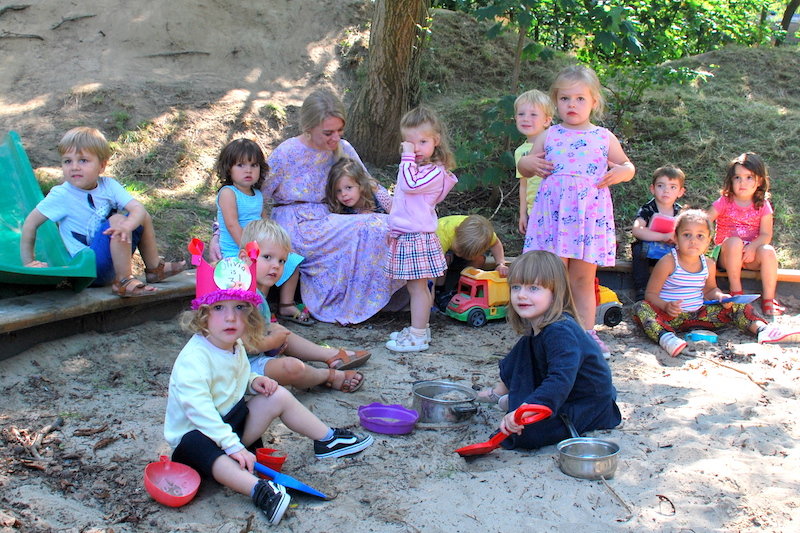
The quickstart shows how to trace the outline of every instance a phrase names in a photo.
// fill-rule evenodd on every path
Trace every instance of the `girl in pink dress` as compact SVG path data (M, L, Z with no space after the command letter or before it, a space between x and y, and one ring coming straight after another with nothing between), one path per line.
M543 177L533 208L527 230L523 251L542 250L553 252L565 262L580 319L589 333L600 346L604 356L609 358L610 352L593 329L596 307L594 282L597 266L613 266L615 261L616 243L614 218L609 186L632 179L636 171L613 133L592 123L591 119L602 116L605 104L599 79L593 70L580 65L567 67L559 73L550 92L562 122L549 128L536 138L529 155L521 158L517 168L524 178L536 175ZM544 160L536 156L542 152L546 153Z
M769 201L769 177L766 165L758 155L753 153L744 153L729 163L720 197L708 211L711 221L716 220L716 229L714 242L717 246L714 252L718 265L727 271L731 295L742 294L741 269L760 271L762 282L762 310L766 316L781 316L786 309L775 298L776 294L778 261L776 251L770 243L773 235L773 209Z

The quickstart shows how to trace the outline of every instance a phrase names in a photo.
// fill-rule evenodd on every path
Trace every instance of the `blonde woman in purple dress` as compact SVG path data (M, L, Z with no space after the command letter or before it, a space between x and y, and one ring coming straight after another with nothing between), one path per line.
M306 258L300 266L300 288L303 302L314 318L326 322L337 322L343 325L361 322L371 317L385 306L394 292L402 286L401 282L388 279L382 270L387 250L388 214L332 215L326 203L326 185L330 169L341 157L348 156L363 165L356 151L342 136L345 124L344 106L334 94L326 90L312 92L305 100L300 111L301 134L285 141L276 148L268 159L270 170L261 190L264 196L273 200L272 218L288 232L292 241L293 251ZM291 314L292 309L280 309L279 314Z

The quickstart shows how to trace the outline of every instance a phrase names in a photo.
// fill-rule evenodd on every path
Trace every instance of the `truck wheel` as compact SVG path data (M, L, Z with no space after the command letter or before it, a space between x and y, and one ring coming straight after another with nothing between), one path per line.
M470 326L475 327L481 327L486 324L487 320L484 311L480 308L473 308L468 314L467 318L467 322Z
M622 311L620 307L614 306L611 307L605 312L603 321L606 326L613 327L619 324L622 320Z

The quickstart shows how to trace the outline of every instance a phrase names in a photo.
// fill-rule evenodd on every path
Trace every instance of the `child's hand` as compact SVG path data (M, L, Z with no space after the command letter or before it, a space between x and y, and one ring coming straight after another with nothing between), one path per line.
M268 377L264 376L259 376L252 381L251 387L256 393L261 394L268 396L272 395L277 389L279 385L276 381Z
M216 262L220 261L223 257L222 256L221 249L219 241L220 237L216 234L212 236L212 237L209 243L209 250L210 262Z
M755 260L756 256L757 247L753 246L753 243L746 244L743 249L743 255L742 259L743 263L750 263Z
M524 425L517 424L514 419L515 413L517 411L511 411L505 415L501 421L500 427L500 431L505 434L509 435L513 433L519 435L521 434L524 427Z
M231 454L228 456L237 461L242 469L245 469L252 474L254 469L255 455L246 449L243 449L239 451Z
M44 262L36 260L33 260L23 266L33 268L44 268L48 267L48 264Z
M527 232L527 225L528 219L527 215L521 215L519 221L519 230L522 235L525 235Z
M662 236L661 242L672 245L673 244L675 244L674 237L674 233L663 233Z
M508 270L509 272L508 266L504 263L502 263L497 265L496 270L500 276L504 278L508 276Z
M415 151L413 143L412 143L405 141L401 142L401 153L414 153Z
M292 333L288 329L281 325L276 323L271 323L267 329L266 346L265 351L281 347L287 342L288 336Z
M603 176L596 186L598 189L611 186L612 185L630 180L629 174L631 166L628 162L621 165L608 161L609 169Z
M105 235L110 235L112 242L115 238L119 238L120 242L132 242L132 230L127 227L126 223L129 219L123 215L116 214L109 217L109 228L102 233Z
M682 311L681 306L682 300L678 300L676 301L672 301L666 302L666 307L665 305L664 311L669 317L673 318L679 315Z
M530 174L530 177L535 176L539 176L546 179L552 172L554 168L554 164L544 158L546 152L541 152L537 154L529 154L521 158L518 164L518 168L520 165L526 171L520 173L523 175Z

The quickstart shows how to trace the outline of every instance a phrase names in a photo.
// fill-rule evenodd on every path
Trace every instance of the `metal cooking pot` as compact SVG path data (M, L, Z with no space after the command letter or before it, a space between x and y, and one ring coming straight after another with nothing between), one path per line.
M568 416L562 412L561 417L568 429L572 438L564 440L557 444L557 449L559 454L558 463L562 472L570 476L583 479L596 480L603 478L608 479L613 477L617 468L618 454L621 446L613 442L595 438L580 437Z
M474 402L478 392L467 386L445 381L420 381L413 384L412 392L413 392L412 408L419 413L419 423L440 424L453 424L469 420L477 411L477 406Z

